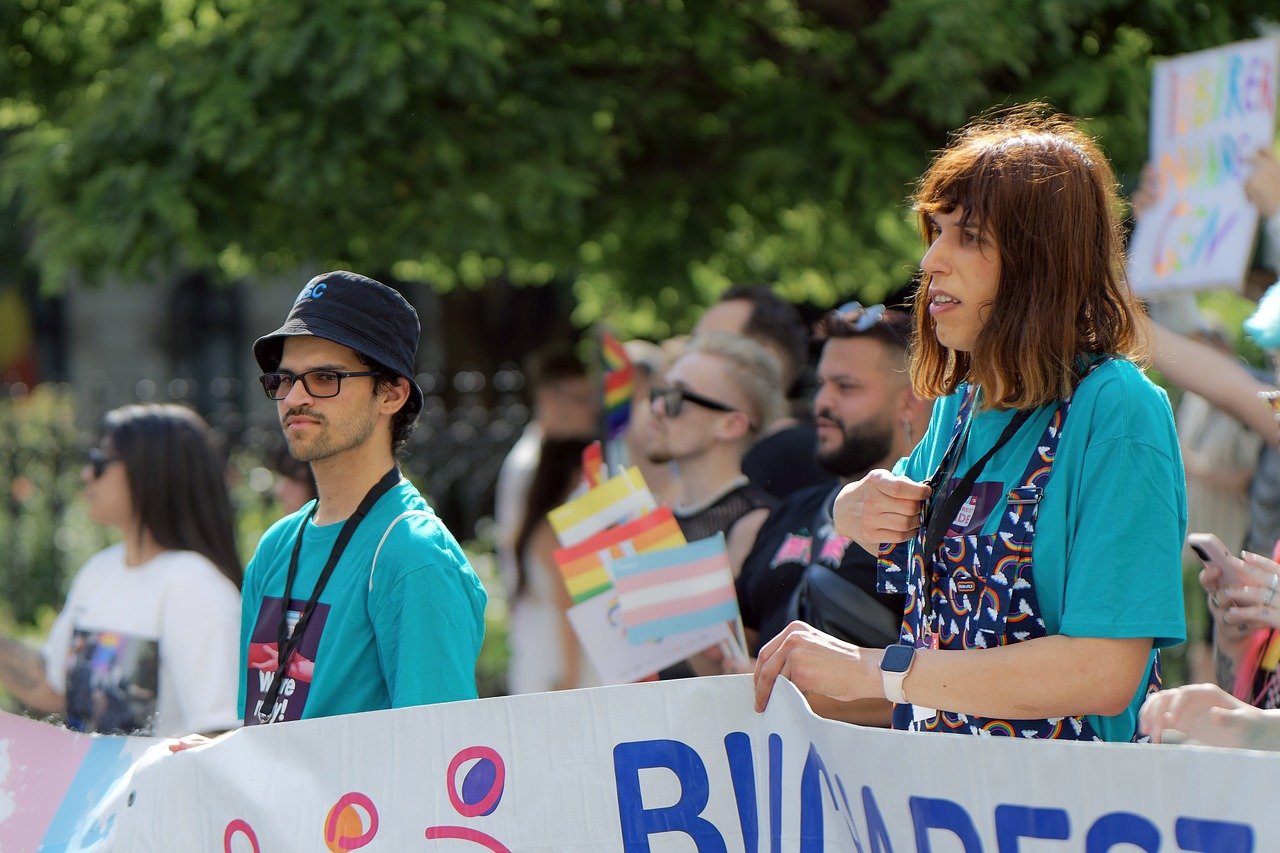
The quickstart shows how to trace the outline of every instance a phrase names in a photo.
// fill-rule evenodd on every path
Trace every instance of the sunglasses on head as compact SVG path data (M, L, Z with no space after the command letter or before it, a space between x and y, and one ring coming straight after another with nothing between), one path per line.
M740 412L741 410L727 404L685 389L677 387L655 387L650 390L650 403L662 400L663 412L669 418L678 417L686 401L710 410L722 412ZM755 430L755 425L749 421L751 428Z
M864 308L859 301L852 301L841 305L836 312L845 316L852 323L855 332L864 332L870 329L885 316L886 308L883 304L878 304Z
M99 479L105 472L108 467L113 463L123 461L123 458L118 456L109 456L102 450L98 448L91 448L88 452L88 463L90 467L93 479Z

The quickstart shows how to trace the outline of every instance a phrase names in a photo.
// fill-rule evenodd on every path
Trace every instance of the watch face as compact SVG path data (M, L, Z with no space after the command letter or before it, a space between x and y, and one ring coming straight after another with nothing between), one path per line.
M899 644L886 647L880 667L882 671L896 673L906 672L914 656L915 651L914 647Z

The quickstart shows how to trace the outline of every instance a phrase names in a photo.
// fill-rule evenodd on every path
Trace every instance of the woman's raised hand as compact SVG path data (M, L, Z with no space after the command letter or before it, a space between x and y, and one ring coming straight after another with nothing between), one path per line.
M921 503L930 496L930 487L882 469L870 471L862 480L846 485L836 497L833 512L834 527L838 534L852 539L873 555L881 543L897 543L910 540L919 528Z

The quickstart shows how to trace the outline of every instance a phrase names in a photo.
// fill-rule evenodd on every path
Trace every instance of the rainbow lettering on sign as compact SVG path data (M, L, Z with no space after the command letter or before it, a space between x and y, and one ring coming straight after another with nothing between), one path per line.
M1276 102L1274 89L1275 69L1270 57L1258 55L1221 54L1205 64L1185 72L1171 67L1169 74L1167 124L1165 131L1171 137L1183 136L1212 124L1229 121L1253 113L1274 111Z
M1130 247L1128 275L1138 294L1165 290L1193 290L1216 286L1238 286L1243 282L1251 255L1258 214L1245 195L1244 185L1253 168L1251 159L1274 143L1280 39L1270 38L1242 42L1161 61L1153 80L1150 160L1158 176L1157 199L1139 220Z

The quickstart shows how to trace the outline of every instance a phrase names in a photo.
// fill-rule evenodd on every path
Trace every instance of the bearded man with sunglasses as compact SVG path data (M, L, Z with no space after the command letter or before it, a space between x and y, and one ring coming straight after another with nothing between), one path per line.
M824 342L817 372L818 387L812 404L817 426L816 462L837 478L837 483L803 489L783 498L762 527L737 582L738 597L753 656L792 621L800 618L848 641L881 648L896 642L905 598L876 592L876 558L833 530L832 505L842 486L908 454L927 429L932 406L913 393L906 368L912 319L904 312L850 303L826 315L818 324L816 336ZM809 697L816 714L866 725L889 725L890 704L879 700L843 705L815 695Z
M275 402L290 454L312 465L319 497L266 531L244 575L239 705L247 725L476 698L474 665L483 640L486 593L457 543L412 484L402 477L396 462L421 409L424 396L412 378L420 330L417 312L398 292L365 276L339 270L313 278L300 294L282 327L253 344L264 390Z

